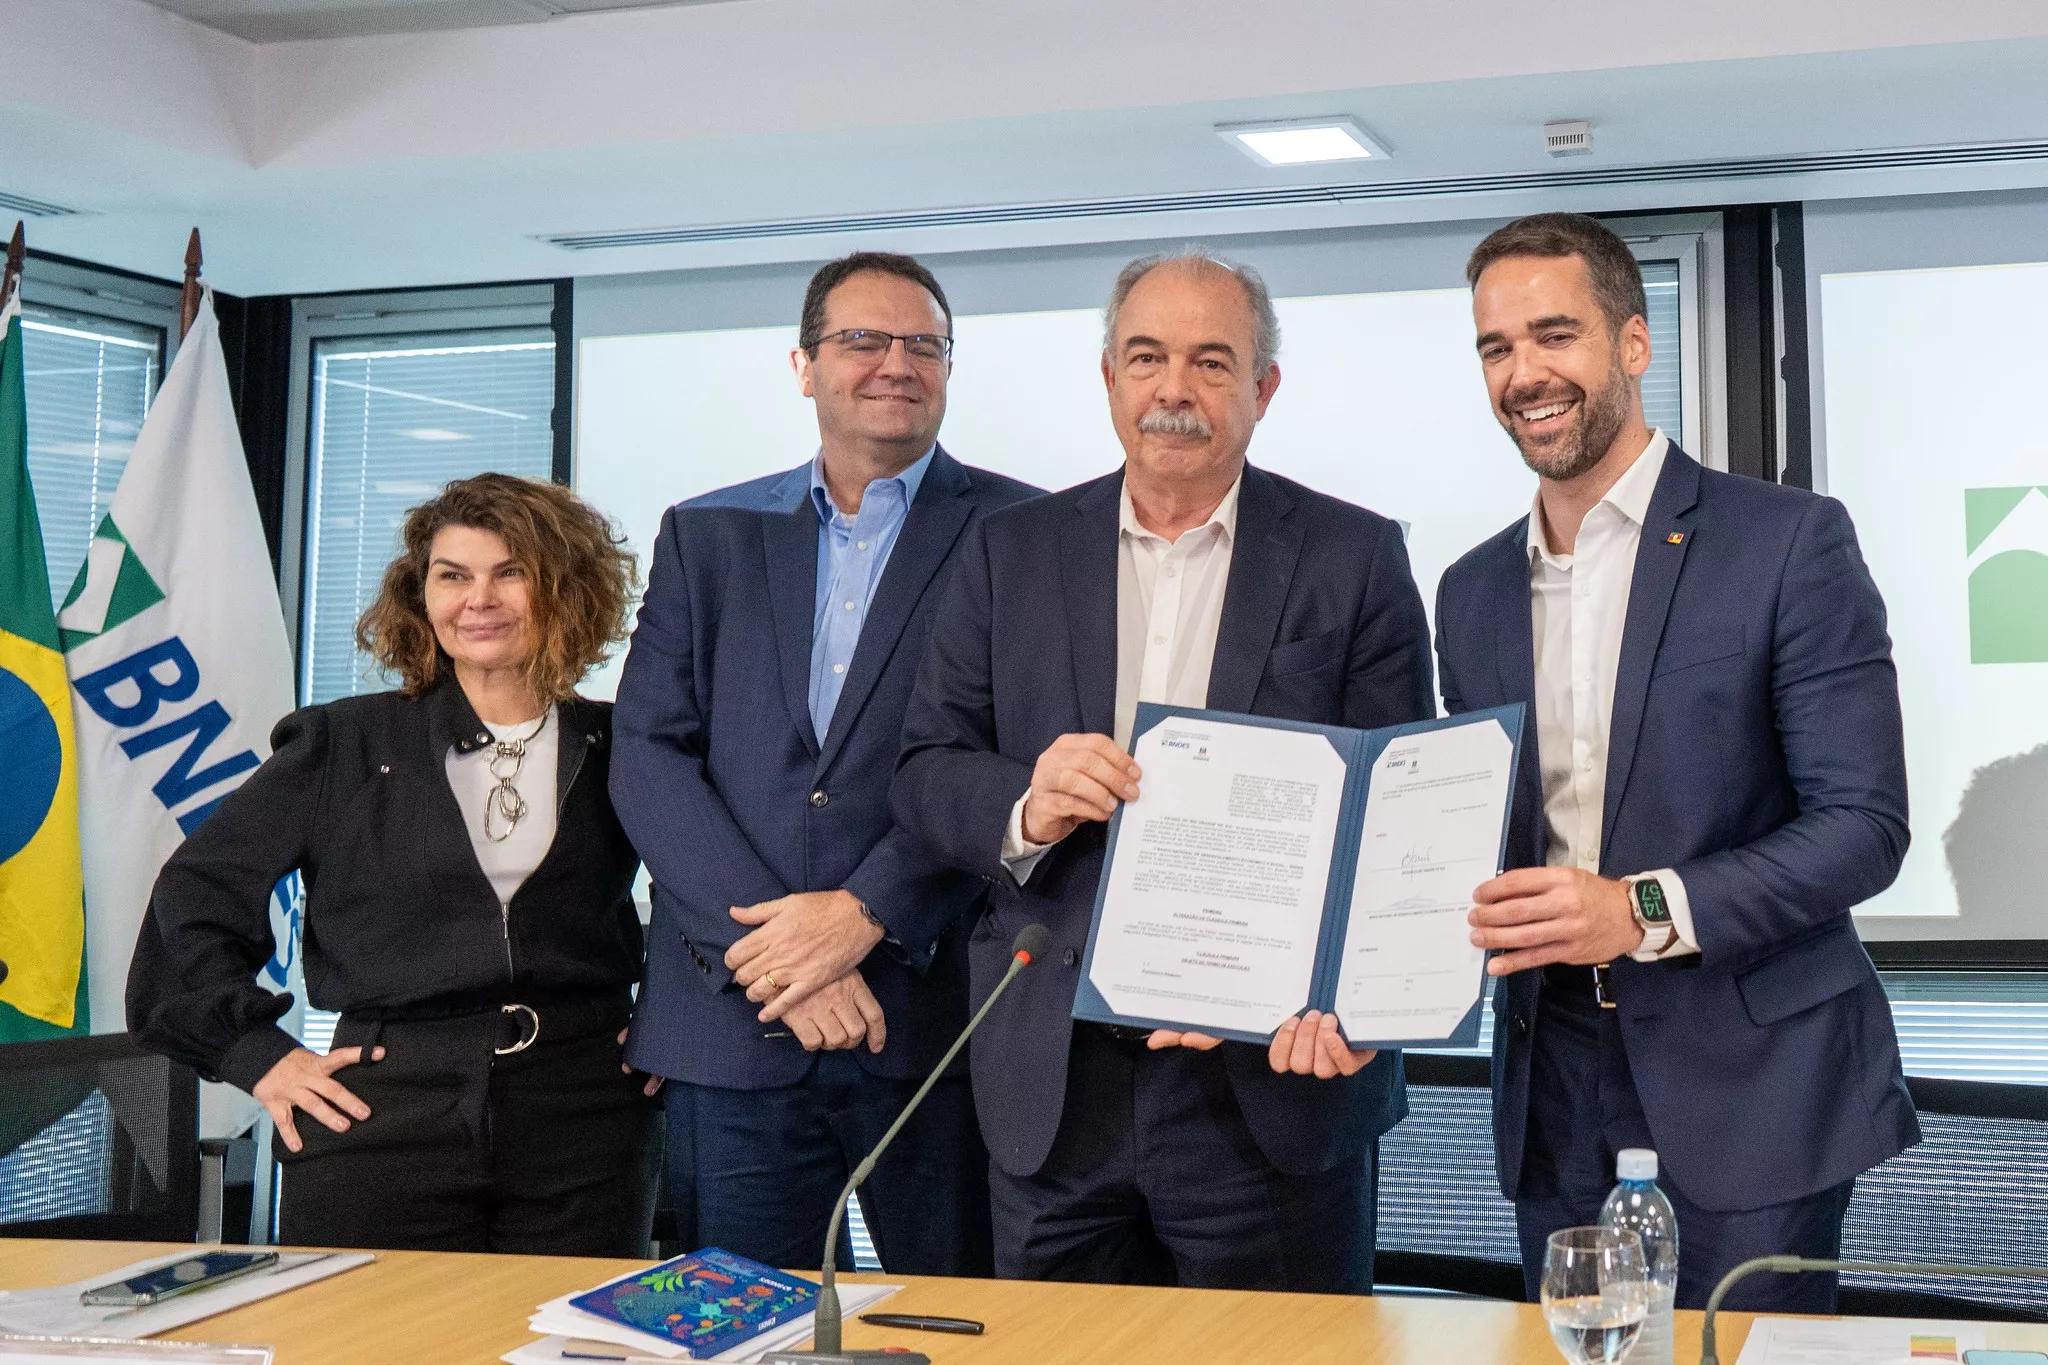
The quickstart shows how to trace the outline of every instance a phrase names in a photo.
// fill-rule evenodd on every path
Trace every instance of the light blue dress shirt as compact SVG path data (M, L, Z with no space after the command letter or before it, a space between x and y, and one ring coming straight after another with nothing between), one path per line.
M867 612L918 489L934 457L936 445L895 477L871 481L866 487L858 514L849 518L835 506L823 479L822 452L811 463L810 490L812 503L820 519L815 608L808 699L816 737L823 743L853 659Z

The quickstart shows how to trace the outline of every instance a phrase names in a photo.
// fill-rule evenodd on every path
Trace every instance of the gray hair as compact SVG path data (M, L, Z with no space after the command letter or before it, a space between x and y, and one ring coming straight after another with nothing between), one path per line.
M1163 266L1182 266L1202 270L1217 270L1231 275L1243 288L1255 320L1253 376L1263 376L1276 360L1280 342L1279 324L1268 288L1259 272L1251 265L1223 258L1198 247L1187 247L1175 252L1156 254L1133 260L1119 273L1104 311L1104 350L1112 360L1120 313L1131 292L1144 277Z

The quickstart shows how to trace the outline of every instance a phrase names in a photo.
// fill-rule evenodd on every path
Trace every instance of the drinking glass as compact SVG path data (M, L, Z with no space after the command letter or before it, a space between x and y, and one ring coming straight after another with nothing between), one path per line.
M1613 1365L1627 1356L1641 1332L1649 1309L1649 1290L1641 1241L1635 1230L1590 1226L1567 1228L1550 1235L1546 1250L1541 1296L1544 1315L1556 1345L1570 1365Z

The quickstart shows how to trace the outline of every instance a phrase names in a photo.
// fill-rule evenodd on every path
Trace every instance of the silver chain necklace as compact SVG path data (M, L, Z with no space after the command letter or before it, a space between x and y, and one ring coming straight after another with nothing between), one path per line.
M517 824L528 812L528 805L513 784L523 764L527 744L536 738L545 727L552 712L551 706L531 732L522 737L495 741L488 762L488 771L497 783L487 794L484 816L484 833L492 842L501 842L509 838ZM494 816L503 820L505 826L502 833L494 832Z

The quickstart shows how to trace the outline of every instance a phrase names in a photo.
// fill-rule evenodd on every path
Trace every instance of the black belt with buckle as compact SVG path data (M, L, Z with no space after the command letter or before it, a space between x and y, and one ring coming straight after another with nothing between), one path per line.
M1086 1021L1081 1021L1081 1026L1113 1043L1126 1048L1145 1048L1154 1030L1142 1027Z
M503 1056L523 1052L539 1040L541 1029L540 1014L531 1006L519 1003L509 1003L500 1006L501 1022L512 1025L515 1039L511 1044L493 1047L494 1055Z
M1590 966L1554 963L1542 968L1545 996L1561 995L1609 1009L1617 1007L1610 963Z
M1610 963L1602 963L1591 966L1594 998L1602 1009L1616 1009L1616 1003L1611 994L1612 984L1610 976Z
M528 1002L479 1003L473 1000L345 1011L344 1021L369 1025L364 1043L366 1060L388 1025L424 1024L493 1018L496 1041L492 1045L493 1056L512 1056L532 1048L545 1033L554 1042L568 1041L603 1033L615 1033L630 1021L632 1010L631 994L622 991L611 995L574 997L550 1000L544 994Z

